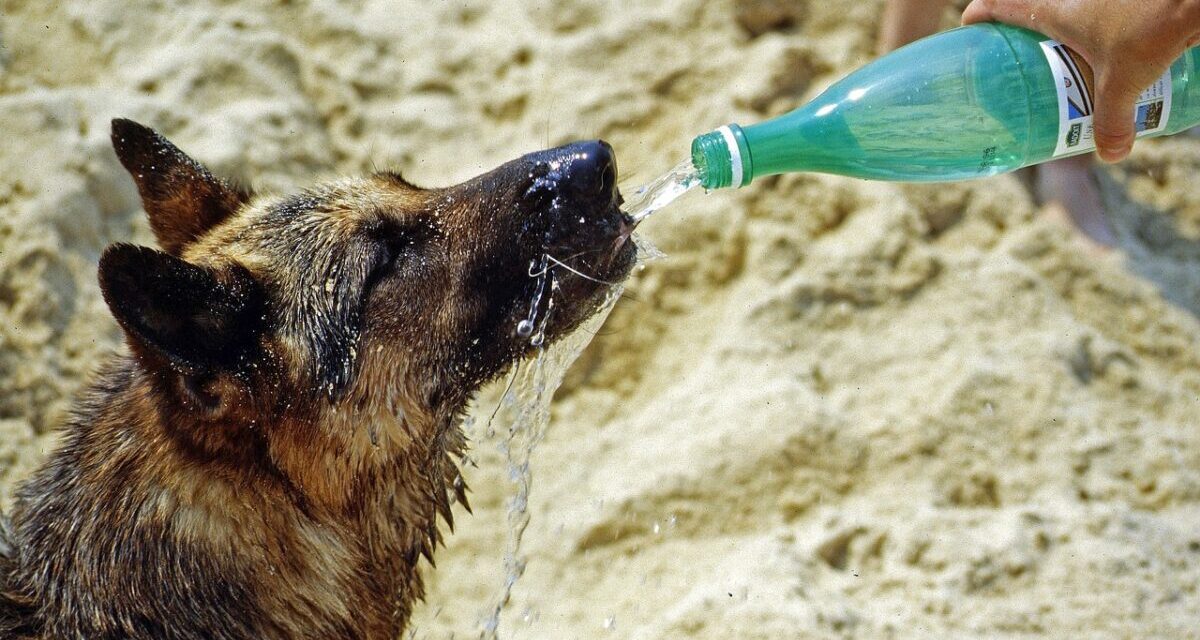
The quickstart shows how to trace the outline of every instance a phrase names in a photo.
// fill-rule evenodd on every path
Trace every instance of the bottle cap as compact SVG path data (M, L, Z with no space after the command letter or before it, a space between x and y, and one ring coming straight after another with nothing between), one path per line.
M748 185L752 179L752 166L748 147L742 130L737 124L731 124L697 137L692 143L692 160L700 177L702 186L707 189L714 189L732 186L741 187Z

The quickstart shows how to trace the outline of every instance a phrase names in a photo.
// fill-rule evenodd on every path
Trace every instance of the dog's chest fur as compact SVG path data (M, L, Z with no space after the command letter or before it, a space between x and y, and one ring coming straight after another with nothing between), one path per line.
M43 637L56 638L86 631L89 638L155 637L178 638L395 638L423 589L416 565L421 555L430 556L437 539L437 504L447 504L447 452L412 437L412 423L374 407L313 415L308 425L273 425L274 434L264 434L264 463L235 468L199 464L159 435L179 426L159 426L151 395L130 365L106 372L90 394L107 401L81 413L79 427L71 430L59 455L23 488L27 499L16 521L38 524L17 531L25 556L9 588L42 603ZM64 527L45 526L46 519L24 517L33 512L59 514ZM95 611L97 592L113 595L98 602L106 608L117 602L121 611ZM69 576L61 583L46 582L44 576Z

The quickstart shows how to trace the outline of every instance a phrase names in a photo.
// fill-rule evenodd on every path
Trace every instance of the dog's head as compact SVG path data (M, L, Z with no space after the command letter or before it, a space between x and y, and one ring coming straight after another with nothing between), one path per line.
M464 403L472 392L525 356L536 342L557 340L597 310L611 282L625 277L635 258L628 217L620 213L613 153L604 142L585 142L527 155L455 187L422 190L389 172L331 182L285 198L256 197L217 178L154 131L127 120L113 122L113 142L118 156L135 180L161 250L125 245L111 246L100 259L100 280L104 296L139 360L159 374L162 387L188 407L215 418L243 414L252 421L279 407L310 403L363 403L372 395L385 396L401 411L440 410Z

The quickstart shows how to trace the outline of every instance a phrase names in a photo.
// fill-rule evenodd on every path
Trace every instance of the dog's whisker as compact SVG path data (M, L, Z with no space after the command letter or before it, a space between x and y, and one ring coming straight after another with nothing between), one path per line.
M506 398L507 398L512 390L520 372L522 361L519 360L514 366L508 383L504 392L498 401L485 426L484 431L486 437L491 439L495 434L492 424L502 407Z
M597 253L601 253L601 249L584 249L570 255L563 259L564 262L568 262L577 258L590 254Z
M645 304L645 300L627 291L623 291L619 296L619 299L624 300L629 300L636 303L641 304Z
M535 260L530 260L530 267L528 271L528 276L532 278L539 278L545 276L549 267L545 256L545 254L539 264L539 262ZM533 271L535 264L540 266L538 271Z
M618 282L607 281L599 279L584 273L578 270L550 255L546 253L546 257L556 265L561 267L575 275L589 281L608 286L615 286L619 284Z
M543 254L540 264L540 269L536 274L532 271L535 261L531 261L530 276L538 279L537 289L530 305L528 316L519 322L517 328L517 334L522 338L527 338L533 335L537 318L538 308L545 293L549 267L547 262L548 256Z

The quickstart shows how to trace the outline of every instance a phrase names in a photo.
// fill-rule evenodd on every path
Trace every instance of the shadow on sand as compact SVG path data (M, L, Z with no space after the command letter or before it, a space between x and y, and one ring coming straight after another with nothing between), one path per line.
M1188 219L1178 208L1161 208L1133 196L1125 183L1129 176L1127 171L1114 170L1112 174L1106 171L1097 171L1109 217L1117 231L1119 247L1124 253L1129 270L1155 284L1165 299L1200 318L1200 225L1187 225Z

